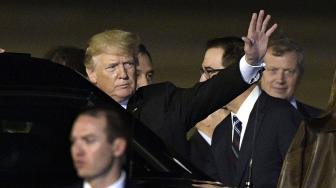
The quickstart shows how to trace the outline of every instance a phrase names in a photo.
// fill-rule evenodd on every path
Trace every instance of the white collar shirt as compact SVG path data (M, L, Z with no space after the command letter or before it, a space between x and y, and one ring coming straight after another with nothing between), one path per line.
M128 100L129 99L125 100L119 103L125 110L127 108Z
M261 93L261 91L257 85L252 91L241 105L237 113L238 114L235 114L231 112L231 120L233 119L232 116L234 115L240 120L242 124L242 128L240 138L239 147L240 149L243 140L250 114L258 98ZM232 141L233 139L234 130L232 126ZM232 124L233 126L233 121Z
M212 138L207 135L200 130L198 128L197 130L204 140L210 145L211 145L212 139Z
M123 188L125 187L126 179L126 173L123 171L122 170L120 177L112 184L106 187L107 188ZM83 187L84 188L92 188L92 187L89 183L85 181Z
M290 101L291 105L296 109L298 109L297 103L295 98L293 97Z

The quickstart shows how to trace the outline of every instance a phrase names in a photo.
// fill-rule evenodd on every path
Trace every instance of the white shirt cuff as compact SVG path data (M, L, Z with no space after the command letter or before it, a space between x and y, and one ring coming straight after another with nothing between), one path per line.
M264 65L263 61L260 61L258 65L253 66L247 63L244 55L241 59L239 64L240 70L241 73L243 78L246 83L251 84L259 80L260 76L260 70L262 70L264 66Z

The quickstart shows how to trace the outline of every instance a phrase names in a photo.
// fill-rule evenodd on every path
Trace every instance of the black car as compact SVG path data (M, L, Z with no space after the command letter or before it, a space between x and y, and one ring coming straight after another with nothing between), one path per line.
M0 57L0 136L0 187L60 187L78 181L70 156L70 145L69 136L73 120L76 115L83 107L101 104L110 105L124 116L133 117L111 98L92 84L83 76L71 69L47 60L32 57L28 54L10 53L2 53ZM167 148L159 138L145 126L135 119L132 119L133 138L126 168L130 177L138 184L144 187L190 187L194 180L211 180Z

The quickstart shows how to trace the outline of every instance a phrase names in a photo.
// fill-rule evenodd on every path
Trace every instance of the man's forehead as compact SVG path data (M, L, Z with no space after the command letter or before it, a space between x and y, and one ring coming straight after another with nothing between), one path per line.
M205 67L221 67L222 65L222 58L225 51L223 48L215 47L214 48L210 48L206 51L203 62L202 61L202 66Z
M82 115L78 117L74 124L73 133L79 133L83 134L94 133L104 129L105 127L106 122L105 118L101 117L95 117L87 115Z
M121 62L134 61L134 57L130 55L126 54L122 54L108 53L101 53L101 54L94 56L93 57L94 62L100 62L100 60L111 62L115 62L116 63Z
M149 58L147 55L143 54L144 55L138 55L138 64L137 69L148 69L152 70L153 68Z
M296 67L298 64L297 60L298 58L297 54L294 52L287 52L279 56L278 55L274 55L270 52L268 52L265 57L264 60L266 65L269 66L284 67L282 66L291 67Z

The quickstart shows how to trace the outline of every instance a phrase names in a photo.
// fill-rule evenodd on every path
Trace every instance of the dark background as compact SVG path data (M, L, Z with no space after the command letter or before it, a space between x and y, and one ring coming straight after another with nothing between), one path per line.
M1 25L0 34L0 46L9 51L30 53L34 56L41 57L51 48L58 45L73 45L78 47L85 48L87 40L94 34L109 29L116 28L123 29L138 33L152 54L156 70L155 81L164 81L169 80L182 87L188 87L199 80L199 69L202 59L204 43L210 38L231 35L242 36L246 34L247 29L251 14L260 9L265 9L279 25L279 29L287 33L301 44L305 51L305 74L297 92L297 97L304 102L320 107L325 107L327 102L332 78L336 65L335 42L336 27L335 22L336 14L333 10L332 1L305 1L299 2L287 0L279 1L219 1L202 0L138 1L85 1L74 0L70 1L19 1L1 2L0 9L0 21Z

